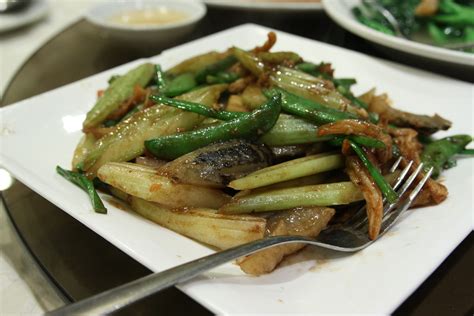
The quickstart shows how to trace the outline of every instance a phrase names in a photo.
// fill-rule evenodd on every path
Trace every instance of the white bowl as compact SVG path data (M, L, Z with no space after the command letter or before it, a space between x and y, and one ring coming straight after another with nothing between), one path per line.
M198 21L204 17L206 13L206 6L197 0L127 0L125 1L106 1L92 7L86 12L85 17L88 21L104 31L103 33L112 38L128 42L132 44L140 43L145 44L152 42L154 45L161 44L165 46L177 43L182 38L191 32ZM184 13L187 16L182 20L177 21L164 24L128 24L111 21L112 17L122 13L139 10L148 10L165 9Z

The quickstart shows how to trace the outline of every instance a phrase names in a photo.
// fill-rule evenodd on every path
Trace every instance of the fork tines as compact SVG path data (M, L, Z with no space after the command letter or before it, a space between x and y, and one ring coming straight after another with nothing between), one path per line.
M397 193L399 197L394 203L387 203L386 199L384 199L384 204L381 233L387 228L386 220L389 220L388 226L411 205L432 173L432 168L425 174L423 178L411 192L409 196L403 200L403 196L412 185L423 170L423 163L420 163L410 175L409 173L415 163L410 160L400 173L392 187ZM367 225L368 221L366 214L366 206L363 206L347 223L356 229L360 229ZM390 169L390 172L395 172L403 158L401 156ZM393 211L396 207L397 209Z

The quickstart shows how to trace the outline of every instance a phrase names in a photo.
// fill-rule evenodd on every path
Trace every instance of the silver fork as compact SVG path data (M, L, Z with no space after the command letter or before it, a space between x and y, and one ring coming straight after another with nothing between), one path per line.
M364 207L355 215L355 219L343 225L331 227L321 232L317 238L313 238L298 236L279 236L269 237L216 253L172 268L161 272L152 274L83 300L47 313L45 315L100 314L108 314L169 287L189 280L215 267L261 250L278 245L293 243L303 243L344 252L356 252L365 248L372 244L376 240L369 240L367 232L367 220L360 215L365 212ZM406 198L402 198L407 189L411 186L422 169L422 164L404 181L413 163L411 161L400 174L393 188L397 188L403 183L401 187L397 192L400 197L397 202L390 204L385 204L381 230L379 238L389 230L400 216L408 209L432 173L432 167Z

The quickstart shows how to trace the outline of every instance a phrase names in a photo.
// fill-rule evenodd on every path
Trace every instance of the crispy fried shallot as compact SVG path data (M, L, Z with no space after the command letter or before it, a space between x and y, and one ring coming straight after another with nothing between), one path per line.
M266 41L262 46L258 46L253 49L252 52L256 54L256 53L263 52L267 52L273 47L276 42L277 38L275 33L274 32L270 32L267 34L267 38L268 37Z

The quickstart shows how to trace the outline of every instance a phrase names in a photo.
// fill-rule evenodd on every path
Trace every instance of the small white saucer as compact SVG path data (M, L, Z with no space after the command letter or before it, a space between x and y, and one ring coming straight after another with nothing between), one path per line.
M46 16L49 10L49 6L46 0L31 0L32 3L23 9L16 11L5 13L0 13L0 33L8 31L30 24L39 20Z

